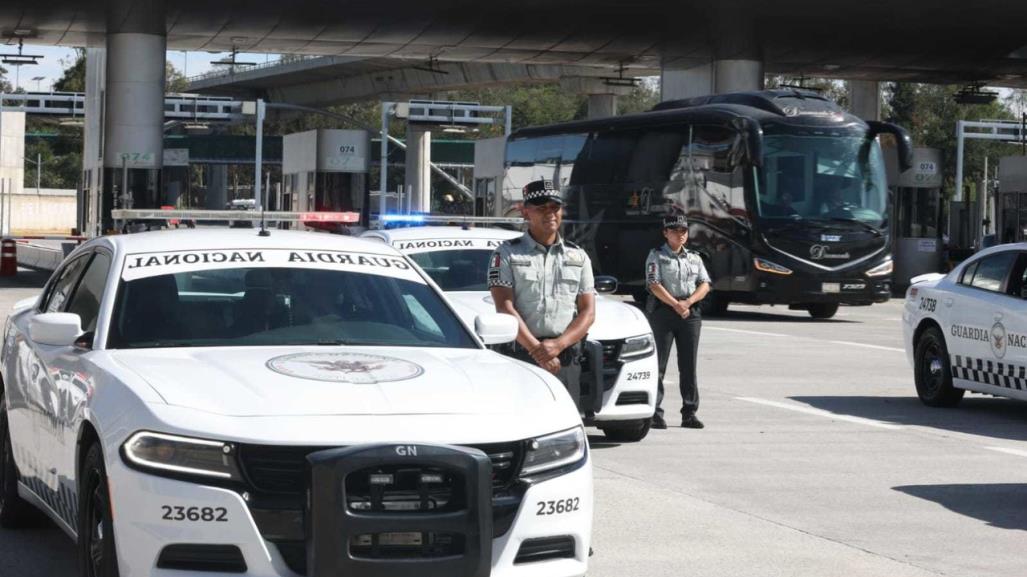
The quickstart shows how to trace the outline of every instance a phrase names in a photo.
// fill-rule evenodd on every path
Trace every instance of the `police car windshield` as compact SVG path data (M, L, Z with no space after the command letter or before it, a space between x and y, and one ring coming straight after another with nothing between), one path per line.
M757 205L759 218L771 228L793 222L856 229L870 227L877 229L886 228L888 216L887 185L883 158L879 143L866 137L866 129L843 128L831 129L768 125L764 145L764 162L759 174Z
M464 249L426 252L422 252L408 255L445 291L488 291L486 283L489 259L494 251L479 249Z
M132 278L123 275L110 326L109 348L341 345L476 348L475 341L435 291L422 281L385 275L319 268L256 267L204 269ZM407 272L415 273L407 264Z

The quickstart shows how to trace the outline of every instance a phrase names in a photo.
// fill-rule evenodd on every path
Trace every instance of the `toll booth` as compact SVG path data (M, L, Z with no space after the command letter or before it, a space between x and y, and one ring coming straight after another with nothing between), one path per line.
M497 137L474 141L474 169L473 173L475 202L475 215L497 217L502 216L503 203L499 201L498 195L501 190L505 171L504 166L506 137Z
M370 155L370 132L363 130L318 129L286 135L283 140L282 164L283 184L278 193L271 198L269 209L300 212L351 212L359 214L359 227L368 228L370 203L369 177ZM341 226L337 223L306 222L306 227L335 230Z
M899 173L897 159L894 153L886 155L888 179L892 189L892 250L894 262L893 285L895 291L903 291L908 287L910 277L943 270L943 261L946 206L942 190L943 176L941 151L933 148L916 147L913 152L913 163L910 169Z
M1003 243L1022 242L1027 240L1027 156L1011 156L1001 158L999 164L999 180L996 217L997 221L996 225L997 243Z

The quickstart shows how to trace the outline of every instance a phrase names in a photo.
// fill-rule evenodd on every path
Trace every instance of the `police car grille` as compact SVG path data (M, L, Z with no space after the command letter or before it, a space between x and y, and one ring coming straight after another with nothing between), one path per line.
M241 465L249 485L258 492L277 494L301 494L305 492L307 464L306 457L310 453L330 448L304 446L298 447L243 444L238 448ZM488 454L492 462L493 476L492 483L494 491L507 487L514 481L519 468L522 451L520 442L490 444L469 445Z
M296 574L307 575L306 540L303 507L307 486L307 454L331 447L247 445L239 445L238 455L247 486L252 492L249 505L262 535L276 546L287 566ZM523 460L523 442L469 445L488 454L492 462L493 478L493 537L500 537L508 532L520 508L525 486L516 479ZM406 535L391 536L393 542L387 547L380 546L385 538L376 536L372 542L365 536L350 544L351 554L358 557L421 558L459 554L465 545L457 536L441 533L426 533L418 540ZM454 494L446 483L422 495L419 484L421 474L433 472L418 470L390 470L393 482L399 484L380 505L371 505L380 510L392 510L397 513L410 512L411 503L427 498L430 503L426 509L445 508L451 499L463 498ZM350 490L358 497L348 504L355 509L367 506L372 500L360 497L371 493L367 487L351 486ZM403 497L404 489L412 495L416 492L417 499Z
M619 359L621 348L624 342L623 340L608 340L606 341L601 341L603 353L603 380L604 390L610 390L615 386L621 369L623 364Z

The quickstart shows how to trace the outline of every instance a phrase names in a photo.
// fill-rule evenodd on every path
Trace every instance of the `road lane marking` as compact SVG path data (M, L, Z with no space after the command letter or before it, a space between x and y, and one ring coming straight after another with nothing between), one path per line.
M989 450L1022 457L1027 457L1027 451L1009 448L1001 447L990 447L983 447Z
M796 404L780 402L771 400L753 397L736 397L737 400L779 408L816 416L825 417L834 420L844 421L863 425L892 430L898 430L904 427L894 424L871 419L847 415L843 415L824 410Z
M890 347L847 341L841 341L833 340L828 342L835 344L854 346L882 350L905 353L905 350L901 348Z
M703 329L759 336L814 340L818 342L826 342L819 339L797 335L759 331L726 328L717 326L704 326ZM891 347L848 341L829 340L828 343L890 351L905 353L904 349L895 347Z

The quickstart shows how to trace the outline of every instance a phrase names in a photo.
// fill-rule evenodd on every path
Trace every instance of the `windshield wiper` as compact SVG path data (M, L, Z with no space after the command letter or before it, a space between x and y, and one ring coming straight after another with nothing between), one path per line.
M852 223L857 224L861 226L866 230L872 233L876 236L881 236L882 234L881 230L863 221L857 219L849 218L835 217L831 217L830 220L837 222Z

